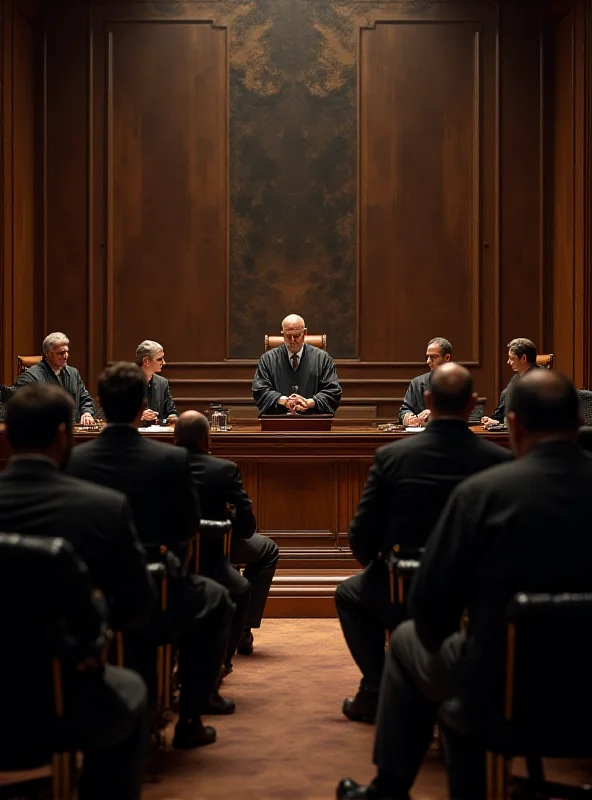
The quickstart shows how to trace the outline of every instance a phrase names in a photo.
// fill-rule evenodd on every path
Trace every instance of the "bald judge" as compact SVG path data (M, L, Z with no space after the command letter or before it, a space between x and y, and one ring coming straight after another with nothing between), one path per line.
M284 414L289 412L326 414L335 412L338 408L342 392L337 376L333 360L326 352L305 342L307 330L303 318L292 313L282 321L282 332L284 344L261 355L252 386L252 392L260 414Z

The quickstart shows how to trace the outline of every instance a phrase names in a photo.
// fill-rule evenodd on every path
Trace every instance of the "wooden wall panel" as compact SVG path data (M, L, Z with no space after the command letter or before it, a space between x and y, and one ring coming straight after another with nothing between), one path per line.
M361 34L360 78L361 260L361 355L366 361L423 362L427 340L438 334L452 340L455 358L465 362L479 362L479 292L481 261L481 175L487 162L492 163L494 154L481 152L482 90L485 103L492 103L494 86L490 80L483 85L481 74L482 55L479 27L476 23L381 23Z
M41 54L40 2L5 0L2 4L2 150L1 173L2 195L2 259L0 272L2 292L1 306L0 343L3 382L10 383L14 375L17 355L38 352L41 323L42 284L39 280L42 256L42 160L40 152L41 132L41 105L39 101Z
M111 22L107 19L95 32L94 70L105 70L106 106L102 95L95 95L95 116L106 119L106 139L96 145L104 148L104 172L98 185L106 191L105 245L106 295L106 360L133 359L137 344L144 338L157 339L180 361L220 360L225 356L226 320L226 108L226 32L201 23L147 24L141 21Z

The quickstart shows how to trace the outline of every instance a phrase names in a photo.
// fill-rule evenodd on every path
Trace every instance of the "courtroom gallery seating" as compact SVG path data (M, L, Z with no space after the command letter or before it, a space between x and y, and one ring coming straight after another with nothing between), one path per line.
M461 704L455 698L445 702L440 710L440 720L444 730L452 734L448 741L453 746L455 737L469 737L486 749L487 789L486 800L508 800L512 788L529 787L527 797L590 798L590 789L545 782L541 758L589 758L592 754L592 694L589 690L589 678L592 667L592 656L587 635L592 623L592 594L519 594L514 596L508 607L506 638L499 656L506 663L504 692L496 718L484 724L481 719L469 720L464 716ZM529 778L511 778L511 761L516 756L525 756ZM551 647L549 631L553 631Z

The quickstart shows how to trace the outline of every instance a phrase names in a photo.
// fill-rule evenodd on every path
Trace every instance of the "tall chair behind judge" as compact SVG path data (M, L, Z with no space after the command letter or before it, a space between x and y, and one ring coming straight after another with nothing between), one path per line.
M316 347L322 350L327 350L327 338L326 334L306 334L304 340L305 343ZM264 338L264 351L266 352L284 344L284 339L283 335L270 335L266 334Z
M64 540L0 533L0 617L5 647L0 669L4 723L0 728L0 771L32 770L51 762L54 800L68 800L72 797L76 750L81 746L80 734L88 739L85 732L74 733L76 721L72 727L69 684L93 677L89 673L100 669L107 651L109 634L93 595L86 568ZM87 725L92 728L94 719L87 719Z

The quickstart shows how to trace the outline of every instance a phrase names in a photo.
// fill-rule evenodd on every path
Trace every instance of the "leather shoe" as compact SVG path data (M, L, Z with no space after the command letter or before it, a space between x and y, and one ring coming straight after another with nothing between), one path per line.
M253 648L254 638L251 630L247 629L243 633L239 641L237 648L237 653L241 655L251 655L253 652Z
M381 793L374 783L367 785L361 785L349 778L345 778L339 782L336 792L336 800L409 800L408 794L396 796L393 794L387 794Z
M376 716L379 695L377 691L372 691L364 688L360 688L354 698L348 698L344 700L342 710L343 714L349 719L353 721L359 721L369 723L374 723Z
M176 726L173 741L173 748L178 749L193 749L199 747L208 745L216 741L216 730L211 726L203 724L200 719L187 721L179 721Z
M235 701L222 697L217 690L216 692L211 694L206 708L203 713L213 715L227 715L232 714L235 710Z

